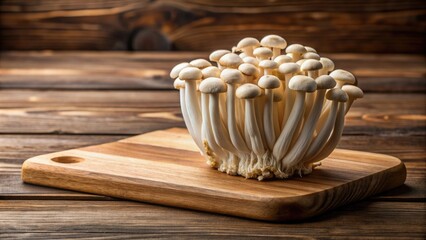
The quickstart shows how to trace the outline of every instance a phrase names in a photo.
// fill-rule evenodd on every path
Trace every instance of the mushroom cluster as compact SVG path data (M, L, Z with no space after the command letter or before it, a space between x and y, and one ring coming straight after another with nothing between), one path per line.
M189 132L210 166L231 175L237 175L260 180L271 178L287 178L297 174L301 176L312 172L315 167L334 150L342 134L345 116L354 100L363 96L362 90L356 86L356 78L349 72L341 69L335 70L333 61L318 54L314 48L297 44L287 45L286 40L278 35L267 35L259 41L251 37L244 38L231 50L217 50L211 53L208 60L198 59L176 65L171 71L170 75L174 80L174 87L180 91L180 101L182 114Z

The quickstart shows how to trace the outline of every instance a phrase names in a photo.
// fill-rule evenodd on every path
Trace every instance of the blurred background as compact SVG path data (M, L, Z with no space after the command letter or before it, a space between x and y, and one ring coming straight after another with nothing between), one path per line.
M421 54L425 53L426 5L424 0L361 0L345 1L335 0L327 1L309 0L305 1L293 0L280 1L228 0L124 0L120 1L102 0L2 0L0 4L0 28L1 50L81 50L178 51L203 51L234 46L243 36L251 36L259 38L267 34L275 33L284 36L289 43L299 43L313 47L322 52L382 53L398 53Z

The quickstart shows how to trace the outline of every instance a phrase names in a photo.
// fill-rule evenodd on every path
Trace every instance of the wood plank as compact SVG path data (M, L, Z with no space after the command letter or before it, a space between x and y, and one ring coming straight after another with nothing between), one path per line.
M315 47L322 51L351 52L405 52L414 53L425 52L424 22L425 8L423 2L417 0L403 1L355 1L350 4L336 1L325 3L312 0L303 2L291 1L254 2L246 3L235 1L142 1L130 0L117 3L108 2L103 4L96 0L52 3L46 0L30 4L25 1L1 1L0 12L2 49L17 49L21 50L40 49L75 50L81 49L98 50L145 50L149 49L164 50L174 49L181 50L208 50L232 46L240 37L249 35L259 37L271 33L283 34L290 42L297 42Z
M314 238L325 239L330 237L356 239L422 239L425 234L425 208L423 203L371 202L360 202L325 214L312 220L296 224L281 224L262 222L206 213L124 201L120 202L111 201L27 201L8 200L0 202L0 210L2 217L0 237L4 238L8 236L46 239L46 235L52 238L82 237L87 238L105 237L113 239L128 238L140 239L149 237L167 239L179 237L192 239L255 238L269 237L274 238Z
M33 156L69 149L109 142L124 138L124 135L111 136L97 135L99 136L85 135L26 135L0 135L0 179L3 184L0 185L0 199L74 199L89 195L26 184L23 184L20 177L21 167L24 160ZM407 168L407 178L405 186L396 189L374 197L375 200L387 200L398 201L402 200L419 201L426 199L426 188L425 184L426 170L425 158L426 160L425 138L421 136L343 136L338 148L358 150L366 150L377 153L388 154L399 158L404 161ZM93 198L100 198L93 194Z
M86 90L107 89L121 90L126 89L132 90L141 89L173 89L172 81L167 74L175 64L197 58L206 58L208 53L183 52L178 54L174 53L163 53L159 52L151 53L99 52L80 52L0 52L0 87L4 89L82 89ZM345 54L324 54L335 61L336 67L346 69L352 72L357 76L360 87L366 92L426 92L426 57L419 55Z
M181 116L177 91L77 91L67 90L61 91L21 90L0 90L0 133L60 133L83 134L137 134L143 132L177 126L184 126ZM384 135L420 135L425 134L426 118L424 104L426 100L426 94L367 94L364 98L355 102L346 118L345 134Z

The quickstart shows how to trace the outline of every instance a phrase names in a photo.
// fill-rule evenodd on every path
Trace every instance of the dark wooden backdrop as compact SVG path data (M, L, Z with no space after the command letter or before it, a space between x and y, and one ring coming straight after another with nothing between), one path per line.
M426 48L425 34L426 26L426 5L424 0L352 0L348 1L334 0L323 1L317 0L256 1L252 0L123 0L119 1L105 0L40 0L36 1L20 0L1 0L0 5L1 50L39 50L43 49L62 50L208 50L220 48L231 48L241 37L248 36L260 37L266 34L273 33L282 35L291 43L297 42L314 47L324 52L424 53Z

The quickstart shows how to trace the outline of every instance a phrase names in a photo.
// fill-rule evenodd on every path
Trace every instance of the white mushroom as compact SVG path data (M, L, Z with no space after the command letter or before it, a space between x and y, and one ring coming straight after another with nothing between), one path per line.
M335 67L334 62L330 59L325 57L321 57L320 60L320 61L323 66L324 67L320 70L319 71L319 75L326 75L333 71Z
M278 56L273 60L279 64L277 65L280 65L284 63L287 63L292 62L292 58L290 56L286 55L280 55Z
M203 79L205 79L211 77L219 77L221 73L221 71L218 67L212 66L208 66L210 67L207 67L201 70L202 71L202 75Z
M173 67L170 73L170 77L174 79L178 78L179 74L181 70L187 67L190 67L191 65L189 63L185 62L177 64Z
M255 57L251 57L247 56L248 57L243 58L243 62L245 63L249 63L255 66L258 66L259 64L259 59L258 61Z
M320 56L316 53L312 52L308 52L304 53L302 57L304 58L302 59L311 59L320 60Z
M304 46L307 52L312 52L317 53L317 51L313 48L309 46Z
M230 53L230 51L228 50L217 50L213 52L209 55L209 60L213 62L216 62L218 68L221 69L222 69L222 67L219 62L219 59L224 55L228 53Z
M238 154L238 152L232 143L229 137L227 130L220 119L219 108L219 93L223 93L226 92L226 84L219 78L210 77L202 81L200 85L200 91L203 93L209 94L209 112L214 138L216 143L224 149L236 155Z
M243 75L239 70L233 69L226 69L222 71L220 76L223 81L227 84L227 112L228 126L230 137L232 143L238 151L248 154L251 152L246 145L245 140L244 140L240 131L237 126L235 115L236 111L235 110L235 93L236 85L241 83L243 79Z
M260 46L260 45L259 41L255 38L250 37L246 37L241 40L240 41L237 45L237 50L239 50L243 52L246 56L253 56L253 50L258 47Z
M272 60L262 60L259 64L259 69L260 67L263 71L263 75L271 75L273 74L273 70L278 68L278 63Z
M210 66L212 66L210 62L204 59L197 59L193 60L189 63L191 66L199 68L200 70Z
M311 59L307 59L309 60L304 61L300 68L301 71L307 72L307 75L312 78L315 79L317 78L319 74L318 71L322 68L322 64L317 60ZM306 119L311 109L313 103L314 97L314 93L308 93L306 97L306 107L305 112L304 119Z
M284 111L285 109L281 123L282 129L287 120L293 106L295 94L294 92L290 90L288 85L290 80L296 73L300 71L300 67L298 64L294 63L284 63L279 66L278 71L279 73L283 74L285 78L284 77L285 82L284 87L282 84L283 92L284 96L285 94L285 106Z
M273 59L281 54L281 50L285 48L286 48L287 44L286 40L283 38L277 35L267 35L261 39L260 44L264 47L270 47L273 53L272 58Z
M245 100L245 133L248 133L251 144L250 144L253 151L257 156L263 156L265 152L265 148L262 139L256 118L254 99L259 96L261 92L260 88L256 85L250 83L246 83L237 88L236 95L237 97Z
M254 49L253 53L254 55L259 61L264 60L271 58L273 54L272 50L266 47L259 47L255 49Z
M293 59L293 62L296 62L301 59L303 54L306 53L306 49L303 45L299 44L290 44L286 49L286 51L287 55Z
M354 101L355 100L361 98L363 98L363 92L359 87L352 85L344 85L342 88L347 94L349 98L345 108L345 114L348 112Z
M355 78L353 74L345 70L339 69L337 69L330 73L330 76L334 78L337 83L336 87L338 88L342 88L343 85L348 84L354 84L355 82Z
M265 75L259 79L258 84L261 88L265 89L265 96L266 96L264 108L263 123L264 131L267 144L270 150L272 150L275 142L276 137L274 127L274 115L278 113L273 113L273 89L280 87L280 80L276 76L270 75Z
M197 95L196 90L196 81L201 80L202 76L201 70L197 68L193 67L186 67L180 71L179 76L181 80L185 81L185 103L188 113L188 117L194 132L195 138L194 138L196 142L201 142L201 121L202 121L200 105Z
M283 130L280 135L275 144L273 150L273 155L276 160L280 161L286 154L294 133L296 129L295 128L299 121L301 121L304 112L305 102L305 98L306 92L312 92L316 90L316 85L315 81L311 78L306 76L298 75L291 78L289 84L289 89L296 91L296 96L293 108Z

